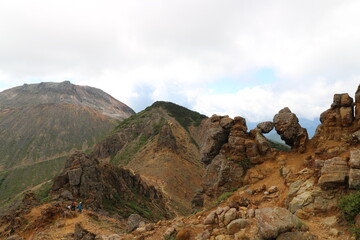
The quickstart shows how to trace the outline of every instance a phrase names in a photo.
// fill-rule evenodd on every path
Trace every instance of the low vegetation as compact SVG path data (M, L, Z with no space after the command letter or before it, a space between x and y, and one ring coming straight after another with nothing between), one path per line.
M344 196L340 198L338 206L343 214L343 215L348 222L352 225L351 229L354 234L356 237L356 239L360 239L360 229L355 226L354 222L355 218L360 212L360 191L358 191L345 196Z
M198 126L200 125L202 120L206 118L206 116L194 111L192 111L186 108L176 104L169 102L159 101L154 103L151 107L160 107L167 111L168 112L170 116L174 117L188 132L191 125Z
M344 196L341 198L340 198L338 206L344 215L345 219L350 222L353 222L357 214L358 215L360 212L360 191L357 191L357 192Z
M113 199L105 198L103 200L104 209L114 214L119 214L123 217L126 218L135 213L140 215L147 219L153 219L155 216L158 217L155 213L152 212L148 206L146 206L145 201L144 202L143 200L141 204L133 201L129 201L125 200L118 195L119 194L114 194Z
M225 200L227 199L234 194L234 191L229 191L231 192L226 192L224 193L220 196L218 198L215 202L214 204L215 206L219 204Z
M38 163L32 165L20 167L0 173L0 202L10 200L10 198L23 191L31 188L52 179L61 172L65 165L66 157L59 158Z
M114 165L118 165L125 166L132 160L136 153L138 153L141 149L141 148L145 146L149 138L150 137L142 135L137 137L134 141L130 142L120 151L114 156L111 158L110 163Z

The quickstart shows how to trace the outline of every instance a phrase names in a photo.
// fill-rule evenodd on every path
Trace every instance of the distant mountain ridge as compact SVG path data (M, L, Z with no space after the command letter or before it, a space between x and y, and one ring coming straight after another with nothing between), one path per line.
M106 116L117 119L124 119L136 113L131 108L99 89L87 86L81 86L72 84L68 81L58 83L52 82L43 82L39 84L26 84L6 90L0 93L0 109L15 108L19 107L32 106L43 104L71 104L90 108L95 110Z

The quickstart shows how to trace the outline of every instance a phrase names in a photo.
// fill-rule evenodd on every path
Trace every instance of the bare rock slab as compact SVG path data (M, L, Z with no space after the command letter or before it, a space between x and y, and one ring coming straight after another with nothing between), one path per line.
M318 183L321 188L324 189L336 187L340 185L344 185L346 184L346 180L349 175L349 170L350 170L345 158L338 157L334 157L334 158L326 160L324 163L324 165L321 170L321 176L319 179Z
M277 208L264 208L255 210L255 218L257 222L257 226L259 230L260 237L264 239L274 239L278 237L282 233L290 231L295 228L299 227L303 224L298 218L289 211L284 208L275 207Z

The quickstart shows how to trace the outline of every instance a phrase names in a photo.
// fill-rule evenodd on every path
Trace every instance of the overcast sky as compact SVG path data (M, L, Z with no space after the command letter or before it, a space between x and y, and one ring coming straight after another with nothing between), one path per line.
M334 0L303 0L299 1L253 0L124 0L0 0L0 90L28 83L70 80L73 84L87 85L100 88L131 107L136 111L140 111L157 100L173 101L209 116L214 113L233 116L241 115L251 121L269 120L282 108L287 106L300 117L310 119L316 118L331 105L333 94L347 92L353 96L360 81L360 1Z

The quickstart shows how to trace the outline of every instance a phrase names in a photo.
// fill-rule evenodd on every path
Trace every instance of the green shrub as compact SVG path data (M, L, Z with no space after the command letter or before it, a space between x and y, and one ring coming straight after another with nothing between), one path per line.
M233 195L234 192L232 191L230 192L226 192L224 193L216 200L214 205L218 205L219 204L228 198L232 195Z
M360 238L360 228L358 228L354 225L352 225L351 230L351 232L355 235L356 239L357 240L359 240Z
M345 219L350 222L354 222L353 221L356 216L356 215L360 213L360 191L353 193L342 197L340 198L338 206L344 215Z
M206 118L206 116L194 111L192 111L186 108L176 104L169 102L159 101L154 103L151 107L160 107L162 108L168 112L170 116L174 117L188 132L190 130L188 129L191 125L198 126L200 125L202 120Z

